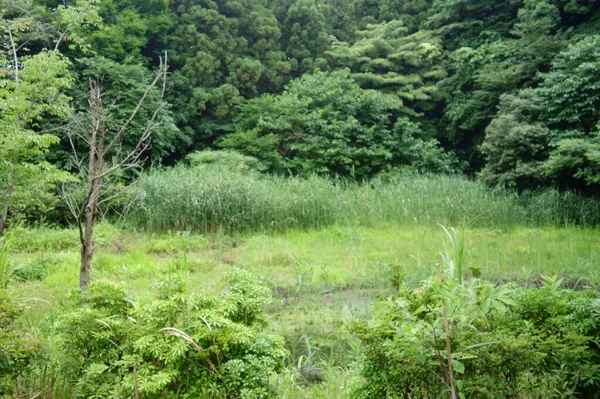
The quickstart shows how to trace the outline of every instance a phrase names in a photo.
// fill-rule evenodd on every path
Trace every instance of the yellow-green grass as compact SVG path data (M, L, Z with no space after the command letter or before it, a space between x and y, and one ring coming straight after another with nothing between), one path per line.
M334 226L319 230L291 231L275 234L247 234L234 236L222 234L200 235L183 235L176 233L153 235L121 230L103 223L99 228L97 249L91 278L121 281L134 293L149 296L148 286L183 267L183 254L186 253L192 286L197 290L210 289L228 267L235 266L250 269L269 281L273 287L297 287L300 276L310 274L310 280L302 283L312 288L319 287L381 288L388 277L389 264L402 265L410 283L426 277L432 272L435 257L443 250L443 232L440 228L417 226L352 227ZM484 228L466 229L467 271L474 266L487 278L532 281L540 275L559 274L570 279L579 279L592 284L600 283L600 229L578 227L547 228L526 227L502 230ZM74 230L30 229L16 231L11 262L35 265L46 270L43 280L17 284L20 290L45 299L57 299L67 290L77 286L79 253L77 235ZM71 238L59 242L54 239L60 234ZM28 248L31 237L38 237L32 249Z

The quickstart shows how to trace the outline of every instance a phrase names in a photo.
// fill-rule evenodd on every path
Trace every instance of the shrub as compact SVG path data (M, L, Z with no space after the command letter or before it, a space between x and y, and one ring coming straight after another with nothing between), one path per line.
M81 299L77 291L69 297L73 304L59 319L58 328L60 368L63 376L71 382L77 397L105 397L126 398L134 396L136 389L142 397L196 398L201 397L224 398L263 398L273 394L274 390L269 381L270 376L281 368L286 353L281 338L264 333L262 327L264 320L263 306L270 300L269 290L257 283L253 275L246 271L236 269L227 275L229 290L220 298L206 295L190 296L185 294L185 284L178 284L174 281L165 282L162 287L169 286L169 290L162 290L162 296L147 306L139 307L120 286L102 282L93 283L89 286L84 307L78 306Z
M35 360L44 354L45 343L40 334L36 331L28 329L18 322L18 317L24 308L12 299L10 293L6 290L0 288L0 397L11 394L14 387L16 378L25 376L31 369L35 362Z
M451 281L441 285L431 280L424 281L417 289L401 288L398 294L382 304L381 316L371 322L354 322L350 328L363 342L365 352L361 371L367 382L353 393L354 398L408 397L443 397L447 394L449 369L446 353L442 298L448 315L454 379L461 397L480 398L530 398L563 397L597 398L600 387L600 350L596 341L600 326L598 310L600 296L597 292L561 290L555 285L525 290L509 285L496 286L481 280L473 279L461 285Z

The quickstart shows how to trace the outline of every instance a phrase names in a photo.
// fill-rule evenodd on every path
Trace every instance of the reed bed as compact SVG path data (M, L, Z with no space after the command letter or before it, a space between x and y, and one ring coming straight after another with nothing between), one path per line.
M370 226L383 224L456 225L464 220L474 226L503 227L521 225L541 226L582 225L596 225L600 223L600 201L569 192L563 193L551 190L522 194L502 189L491 189L479 182L460 176L440 176L411 175L361 183L328 179L316 176L305 178L264 175L256 173L239 173L226 169L182 167L153 171L140 177L138 184L143 193L129 219L133 225L147 231L233 232L238 231L280 231L290 228L319 228L334 224L354 226Z

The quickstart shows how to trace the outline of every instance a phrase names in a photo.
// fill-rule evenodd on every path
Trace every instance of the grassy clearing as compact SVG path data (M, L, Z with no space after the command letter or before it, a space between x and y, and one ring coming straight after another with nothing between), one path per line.
M152 172L139 178L138 185L146 193L136 206L129 220L137 227L147 231L167 231L171 230L199 232L280 231L291 229L321 228L332 225L355 226L378 226L386 223L407 225L436 226L438 222L447 225L458 225L465 219L473 226L499 228L520 225L542 226L595 225L600 223L600 201L582 197L572 193L562 193L552 190L523 195L505 190L491 190L481 183L458 176L407 176L363 183L342 182L316 177L306 179L271 176L249 173L243 174L224 170L181 167Z
M148 301L155 296L154 284L187 267L190 291L220 291L219 282L224 272L234 266L245 268L257 273L272 287L274 302L269 308L271 331L283 335L290 350L290 365L309 361L324 368L328 380L324 385L301 388L296 374L289 370L276 380L281 397L341 397L358 378L354 367L360 348L357 341L346 331L345 322L357 318L370 318L374 303L390 294L393 289L390 276L399 270L406 274L406 280L412 285L432 274L434 260L442 249L443 231L438 227L410 225L391 225L375 227L333 226L318 230L291 230L277 234L253 233L230 235L221 231L210 234L183 234L179 233L149 234L117 229L106 223L98 227L98 251L93 268L92 280L105 279L121 283L141 301ZM466 232L466 271L477 269L485 278L516 280L523 284L536 284L542 275L560 274L570 285L599 287L600 281L600 234L596 228L570 227L469 228ZM24 316L30 325L45 329L56 314L62 297L78 284L79 255L76 230L15 229L11 262L28 265L20 270L20 277L26 281L13 284L13 295L29 303L30 309Z
M156 297L159 283L184 272L189 292L222 291L221 276L233 266L251 270L272 288L274 302L268 307L270 332L284 336L289 353L288 368L273 381L281 398L343 398L360 380L357 370L361 349L358 339L347 331L347 321L374 318L377 303L394 293L393 277L400 276L412 287L433 273L435 260L443 249L444 232L437 223L451 227L468 222L465 235L466 256L465 273L493 280L512 280L524 285L538 285L545 276L560 275L571 288L600 287L600 230L600 202L572 194L549 191L521 196L504 190L495 191L462 177L412 177L362 184L330 181L321 178L291 179L222 170L180 167L143 176L138 182L146 193L123 229L103 222L96 229L97 250L92 269L92 281L108 280L122 284L142 305ZM78 231L71 229L13 228L11 263L21 265L11 292L31 307L24 315L27 324L48 332L60 310L62 297L78 285L79 261ZM327 379L324 384L306 386L297 371L304 363L321 367Z

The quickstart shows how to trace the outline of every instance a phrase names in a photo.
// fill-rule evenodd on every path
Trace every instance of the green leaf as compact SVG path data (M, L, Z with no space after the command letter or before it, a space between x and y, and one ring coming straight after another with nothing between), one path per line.
M458 373L461 374L463 374L465 370L465 368L464 364L457 360L453 360L452 362L454 370Z

